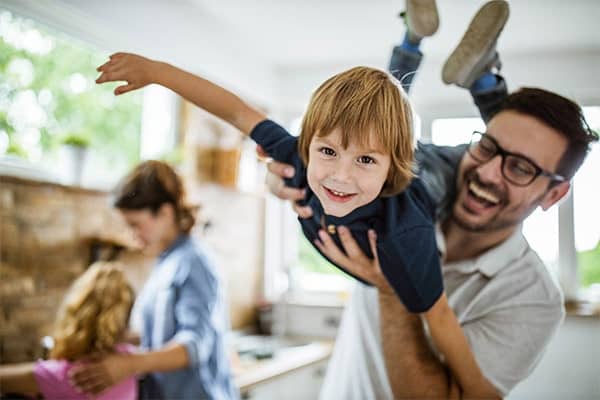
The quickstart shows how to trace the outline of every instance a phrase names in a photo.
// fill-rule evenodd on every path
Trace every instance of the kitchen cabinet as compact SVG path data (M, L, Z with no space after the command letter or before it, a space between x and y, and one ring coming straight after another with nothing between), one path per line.
M242 393L242 399L253 400L279 400L283 399L290 400L300 400L317 399L326 371L328 359L294 370L262 383L256 385Z

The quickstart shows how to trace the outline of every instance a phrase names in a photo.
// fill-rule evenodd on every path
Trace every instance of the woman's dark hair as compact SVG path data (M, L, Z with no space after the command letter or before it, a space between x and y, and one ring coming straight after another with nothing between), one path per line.
M139 164L130 174L126 176L116 189L113 205L117 208L123 210L138 210L149 209L154 215L163 204L167 203L172 205L176 214L176 219L180 229L187 234L195 224L195 207L185 204L185 193L182 181L175 171L167 164L160 161L150 160Z
M581 107L574 102L557 94L538 88L522 88L507 97L502 104L500 111L512 111L531 116L562 134L568 141L567 147L559 162L556 172L570 180L583 162L590 149L592 143L598 141L598 134L590 128L583 114Z

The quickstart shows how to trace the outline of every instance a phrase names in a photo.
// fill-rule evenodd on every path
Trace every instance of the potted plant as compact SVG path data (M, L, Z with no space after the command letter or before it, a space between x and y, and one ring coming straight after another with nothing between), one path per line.
M66 183L76 185L81 185L81 181L90 142L86 135L78 134L70 134L62 138L61 145L63 172L63 177Z

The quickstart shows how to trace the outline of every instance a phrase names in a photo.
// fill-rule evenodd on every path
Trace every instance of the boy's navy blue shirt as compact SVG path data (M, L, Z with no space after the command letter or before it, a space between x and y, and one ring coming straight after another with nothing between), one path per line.
M412 312L425 312L439 299L443 291L443 284L438 251L436 243L434 223L436 206L420 179L414 178L410 185L402 193L389 197L380 197L342 217L336 217L325 214L321 203L308 186L305 167L299 155L297 138L288 133L284 128L270 120L265 120L256 125L249 136L256 142L275 160L293 165L296 170L295 177L286 180L286 185L306 188L307 193L304 203L312 208L313 216L306 219L299 218L304 234L313 245L320 229L329 231L328 227L343 225L350 229L353 236L365 254L372 258L367 231L373 228L377 234L377 249L381 270L407 309ZM339 248L343 250L337 234L329 232ZM342 267L328 260L347 273L362 281L359 277L353 275Z

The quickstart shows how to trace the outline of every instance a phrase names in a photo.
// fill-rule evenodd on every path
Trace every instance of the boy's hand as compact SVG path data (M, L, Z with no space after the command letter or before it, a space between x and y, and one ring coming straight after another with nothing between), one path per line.
M374 230L369 230L368 234L371 250L374 256L373 260L366 256L352 235L350 230L344 226L339 226L337 230L342 245L346 254L339 249L328 233L324 230L319 230L320 241L316 240L315 244L324 255L337 264L343 267L351 273L372 284L383 294L387 294L395 296L395 292L386 279L381 270L378 258L376 242L377 236Z
M305 189L294 188L286 186L282 178L289 178L293 177L295 172L293 166L275 161L272 160L267 162L268 173L266 182L270 192L277 197L283 200L288 200L292 201L292 208L297 213L300 218L308 218L312 216L312 209L308 206L301 206L296 203L296 201L304 199L305 195ZM264 158L268 157L261 146L257 146L256 152L259 157Z
M105 82L126 81L127 84L119 86L114 90L115 95L119 95L127 92L141 88L149 84L154 82L152 76L153 70L156 68L157 62L138 55L126 53L115 53L109 57L108 61L96 69L102 74L96 79L96 83L100 84Z

